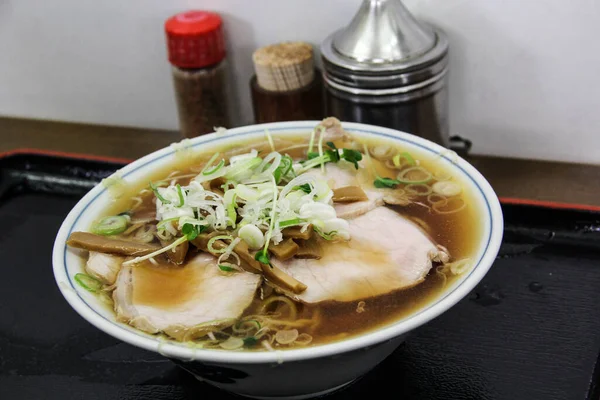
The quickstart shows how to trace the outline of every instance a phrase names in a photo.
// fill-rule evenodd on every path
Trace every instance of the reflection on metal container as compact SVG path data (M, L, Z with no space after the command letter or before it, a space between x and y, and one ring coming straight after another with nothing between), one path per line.
M447 89L446 82L448 67L448 39L441 30L418 21L410 14L399 0L364 0L358 12L348 26L330 35L321 45L323 64L323 78L325 86L325 113L343 120L367 123L397 129L414 134L449 147Z

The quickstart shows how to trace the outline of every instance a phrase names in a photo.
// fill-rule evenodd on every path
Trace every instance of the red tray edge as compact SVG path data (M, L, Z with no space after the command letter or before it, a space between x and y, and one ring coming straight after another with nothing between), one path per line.
M18 148L10 151L0 152L0 158L3 158L16 155L44 155L57 157L78 159L116 163L127 164L131 163L134 160L123 158L105 156L101 156L88 154L67 152L32 148Z
M10 151L0 152L0 158L3 158L15 155L25 155L29 154L40 155L44 155L67 158L90 160L127 164L134 160L123 158L76 153L30 148L19 148ZM540 207L557 209L578 210L600 212L600 206L591 205L540 200L508 197L500 197L499 199L502 204L535 206Z

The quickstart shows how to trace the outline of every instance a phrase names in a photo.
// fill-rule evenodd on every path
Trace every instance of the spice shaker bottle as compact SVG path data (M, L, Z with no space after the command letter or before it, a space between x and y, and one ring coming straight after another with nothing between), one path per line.
M284 42L260 48L254 52L253 59L255 74L251 79L250 86L254 116L257 123L298 120L322 119L323 115L322 104L322 81L319 71L314 67L313 49L312 45L302 42Z
M348 26L330 35L320 46L324 68L323 75L325 90L325 113L341 120L367 123L391 128L415 134L445 146L449 146L448 127L448 112L446 78L448 67L448 41L445 34L440 30L416 20L399 0L363 0L360 8Z
M218 14L202 11L189 11L175 15L167 20L165 24L169 61L172 65L172 70L180 128L183 136L189 138L208 133L213 132L215 127L229 127L229 122L227 96L228 89L224 39L222 21Z

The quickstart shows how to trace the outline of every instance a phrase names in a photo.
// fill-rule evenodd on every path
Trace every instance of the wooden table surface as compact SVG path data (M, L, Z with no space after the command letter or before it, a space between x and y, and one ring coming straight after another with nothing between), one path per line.
M0 118L0 152L23 148L31 148L123 158L134 159L166 146L182 139L177 132L169 131L92 125L11 118ZM467 159L488 179L500 197L516 198L600 206L600 165L588 165L482 156L471 156Z

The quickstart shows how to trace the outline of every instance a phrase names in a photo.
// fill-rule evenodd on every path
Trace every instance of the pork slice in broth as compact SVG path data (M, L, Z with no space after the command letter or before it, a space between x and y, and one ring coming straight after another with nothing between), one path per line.
M288 294L292 298L311 304L330 300L344 302L359 300L382 295L396 290L410 287L422 282L432 266L432 260L437 256L439 251L434 243L412 222L387 207L378 207L349 221L351 240L347 242L328 243L323 246L323 257L319 259L292 259L284 262L272 260L273 264L307 285L307 289L298 295Z
M343 187L352 186L356 186L361 187L367 196L369 200L349 203L335 203L334 207L336 211L336 215L341 218L348 219L354 218L364 214L384 204L385 191L376 188L369 182L369 178L363 167L358 170L355 169L354 165L345 161L340 161L339 164L327 164L324 173L319 168L311 169L302 175L314 176L327 182L331 190Z
M341 123L337 118L333 117L328 117L323 120L318 126L325 129L323 139L324 142L340 140L351 140L351 135L343 129Z
M151 333L163 332L178 340L190 340L213 330L227 327L233 324L251 303L262 279L260 275L244 272L238 272L225 275L216 267L216 260L212 255L201 253L188 261L184 267L153 266L149 264L124 266L118 276L113 297L118 320L125 322L141 330Z
M105 284L111 285L115 283L118 274L125 259L125 257L122 257L98 252L90 251L89 254L85 269L88 274L96 278Z
M369 200L350 203L335 203L334 206L336 214L339 218L352 219L367 213L384 204L384 194L376 190L364 190Z

